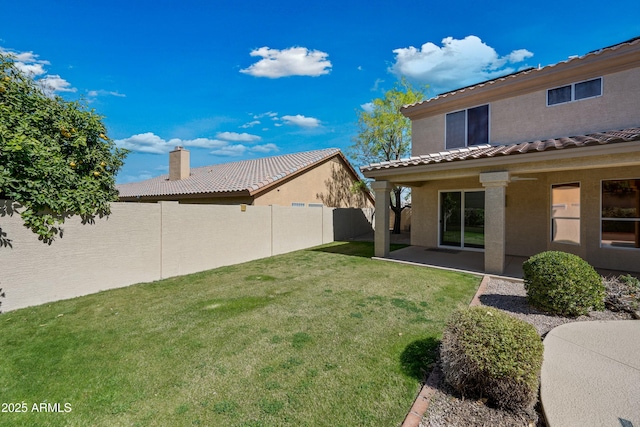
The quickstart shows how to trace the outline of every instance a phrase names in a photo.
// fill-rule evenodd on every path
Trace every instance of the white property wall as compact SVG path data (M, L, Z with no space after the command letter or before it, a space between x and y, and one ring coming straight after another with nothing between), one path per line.
M71 217L63 226L63 236L56 238L51 245L43 244L34 233L24 227L19 214L0 216L0 287L7 296L1 300L1 310L5 311L88 294L104 290L186 274L271 256L332 242L337 233L342 240L363 233L363 226L356 227L333 223L354 215L335 215L342 209L265 206L232 206L179 204L175 202L154 203L113 203L111 216L96 219L94 224L83 224L79 218ZM7 205L8 201L0 201L0 205Z

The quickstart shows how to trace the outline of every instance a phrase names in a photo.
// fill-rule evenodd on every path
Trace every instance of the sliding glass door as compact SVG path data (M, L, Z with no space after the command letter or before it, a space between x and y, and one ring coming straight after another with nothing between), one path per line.
M440 225L439 242L440 246L463 248L484 249L484 191L449 191L451 192L440 192Z

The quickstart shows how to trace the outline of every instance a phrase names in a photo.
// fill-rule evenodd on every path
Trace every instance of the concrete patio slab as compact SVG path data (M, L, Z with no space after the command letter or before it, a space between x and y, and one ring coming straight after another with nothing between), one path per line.
M544 341L544 358L541 377L541 401L549 427L594 426L629 427L640 426L640 321L635 320L627 321L601 321L579 322L562 325L549 332Z
M385 260L407 262L419 265L441 268L459 271L476 273L484 275L484 253L476 251L469 251L434 248L430 248L418 246L411 246L391 252ZM523 257L507 256L505 259L505 268L504 273L500 276L518 279L523 279L522 263L527 259Z

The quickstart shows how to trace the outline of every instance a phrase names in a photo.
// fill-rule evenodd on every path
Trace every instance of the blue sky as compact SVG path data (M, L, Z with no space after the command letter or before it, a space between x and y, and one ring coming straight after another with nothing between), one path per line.
M619 0L614 3L588 1L489 2L467 1L434 2L418 1L271 1L80 1L1 0L2 19L0 27L0 49L16 54L22 67L68 100L84 97L91 107L104 116L110 138L132 151L118 177L118 183L136 181L168 172L168 151L180 144L191 150L191 165L197 166L332 147L347 150L357 132L357 111L392 87L403 75L416 85L429 85L429 96L528 67L554 63L640 35L640 1Z

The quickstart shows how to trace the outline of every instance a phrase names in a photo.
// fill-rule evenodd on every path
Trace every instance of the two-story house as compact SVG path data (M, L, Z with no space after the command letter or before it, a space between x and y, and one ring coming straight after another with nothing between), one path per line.
M387 257L389 249L388 219L389 191L395 184L412 188L411 245L484 252L484 268L487 273L502 274L506 255L527 257L546 250L559 250L577 254L598 268L640 272L640 37L550 66L527 70L443 94L402 109L402 113L412 120L412 158L368 165L361 169L366 177L374 179L373 187L376 193L376 256Z

